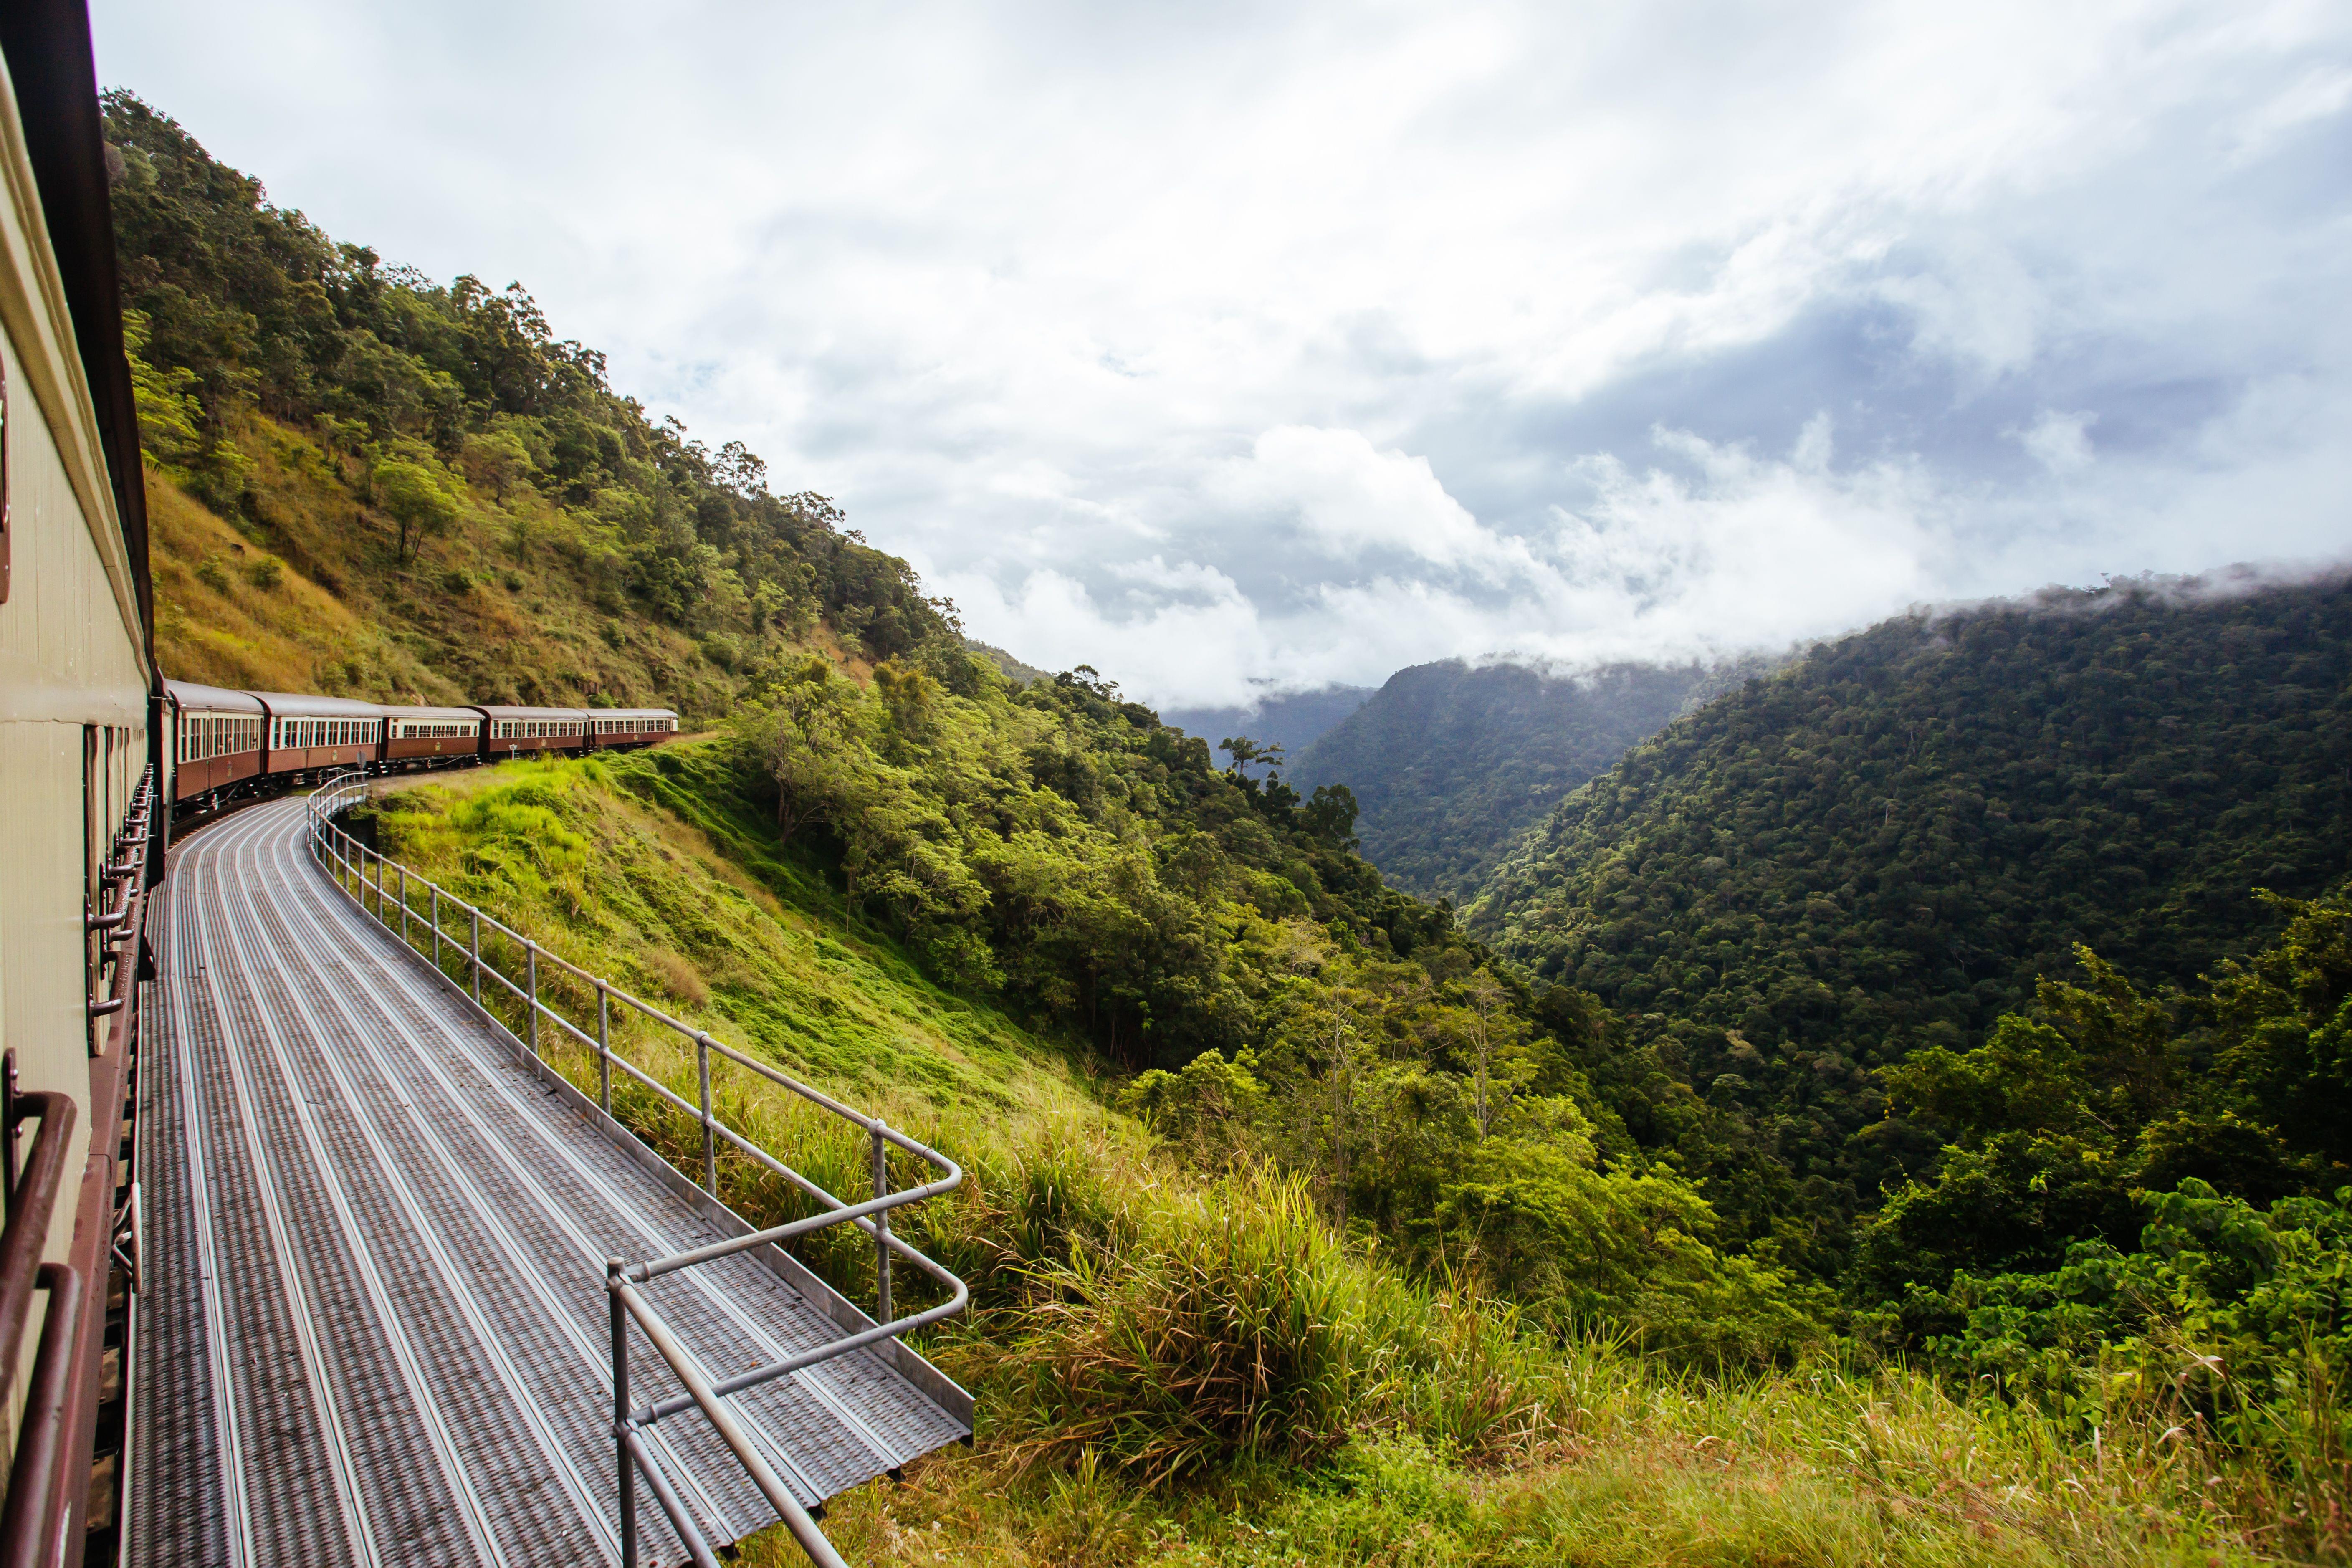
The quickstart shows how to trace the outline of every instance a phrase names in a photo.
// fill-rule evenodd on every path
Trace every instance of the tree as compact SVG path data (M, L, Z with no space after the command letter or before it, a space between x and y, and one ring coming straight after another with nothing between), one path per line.
M1475 1114L1481 1140L1489 1135L1496 1115L1533 1075L1534 1065L1526 1049L1527 1026L1513 1009L1513 997L1488 969L1481 968L1463 987L1466 1043L1475 1075Z
M1317 785L1302 815L1302 825L1310 832L1344 848L1355 848L1354 825L1359 814L1358 802L1347 784Z
M1249 779L1248 770L1252 765L1263 763L1267 769L1269 777L1278 773L1284 764L1284 748L1279 744L1262 746L1246 737L1228 737L1217 743L1232 759L1230 771L1239 779Z
M372 475L378 502L392 518L396 527L395 559L404 563L412 559L425 539L441 535L453 527L460 514L460 504L437 474L420 463L396 458L376 463Z

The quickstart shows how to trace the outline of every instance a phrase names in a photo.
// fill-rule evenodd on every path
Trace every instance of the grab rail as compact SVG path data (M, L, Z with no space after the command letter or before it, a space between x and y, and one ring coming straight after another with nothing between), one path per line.
M1 1139L5 1139L6 1227L0 1237L0 1405L7 1400L16 1364L16 1351L30 1316L32 1298L63 1179L79 1107L64 1091L18 1091L16 1053L11 1048L0 1061ZM17 1130L22 1121L37 1118L40 1125L21 1173L15 1160Z
M950 1158L766 1063L736 1049L571 962L350 836L335 818L369 797L365 780L329 780L306 804L313 854L365 917L422 954L411 919L421 916L430 930L436 970L443 963L446 910L453 907L461 921L470 994L478 1005L485 975L523 1004L528 1022L525 1047L539 1058L542 1017L596 1055L600 1107L611 1115L613 1071L616 1067L667 1105L697 1120L702 1135L700 1190L718 1200L718 1143L720 1139L827 1208L827 1212L660 1258L608 1261L615 1446L624 1568L637 1568L635 1481L640 1471L696 1563L716 1568L715 1553L643 1436L656 1423L692 1407L700 1411L814 1563L824 1568L846 1568L809 1512L783 1484L725 1405L730 1396L955 1316L968 1305L969 1289L960 1278L895 1235L890 1212L955 1190L965 1173ZM711 1384L638 1288L655 1279L842 1224L851 1224L875 1239L877 1308L870 1327ZM712 1112L711 1064L714 1056L738 1065L864 1131L869 1139L873 1196L852 1205L752 1142ZM693 1043L699 1101L689 1101L611 1047L611 1007L616 1002ZM688 1392L644 1405L630 1400L628 1325L633 1321ZM541 999L538 979L541 960L595 989L598 1015L593 1037ZM946 1303L894 1319L891 1260L904 1258L950 1292ZM891 1147L926 1162L940 1173L927 1184L892 1191L887 1161ZM510 979L482 955L484 927L520 947L525 956L523 979ZM397 929L386 913L387 901L399 905Z

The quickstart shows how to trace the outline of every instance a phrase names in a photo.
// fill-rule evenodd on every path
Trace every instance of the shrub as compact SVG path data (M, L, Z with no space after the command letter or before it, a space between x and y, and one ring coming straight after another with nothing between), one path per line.
M195 568L194 574L199 582L219 594L227 594L230 589L230 577L225 567L215 559L207 559Z
M1469 1456L1507 1447L1551 1425L1558 1364L1516 1338L1507 1315L1430 1294L1348 1252L1300 1180L1254 1168L1202 1189L1146 1188L1123 1245L1070 1244L1065 1261L1044 1261L1028 1274L1036 1298L993 1369L1020 1463L1070 1467L1094 1452L1150 1489L1186 1484L1237 1465L1323 1460L1358 1427L1409 1426L1453 1451Z
M524 587L524 580L519 573L509 571L503 574L502 584L509 593L520 593Z
M443 585L449 594L461 596L470 594L474 585L473 578L464 570L453 569L444 575Z
M283 563L275 556L262 555L249 563L246 571L246 578L255 588L266 591L273 590L283 578Z

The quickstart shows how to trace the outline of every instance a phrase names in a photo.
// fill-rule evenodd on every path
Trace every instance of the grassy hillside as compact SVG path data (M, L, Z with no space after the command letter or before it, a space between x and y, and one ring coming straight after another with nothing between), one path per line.
M719 1033L887 1110L971 1165L966 1191L912 1216L915 1235L974 1281L976 1311L928 1347L981 1394L981 1439L834 1502L826 1528L854 1562L922 1564L1755 1563L2110 1563L2258 1561L2262 1531L2310 1502L2227 1445L2179 1438L2163 1393L2111 1402L2096 1453L2063 1420L1954 1397L1927 1377L1895 1371L1685 1373L1601 1342L1528 1333L1507 1306L1407 1279L1376 1250L1344 1246L1303 1185L1258 1166L1207 1177L1100 1099L1082 1052L936 985L898 944L848 917L835 887L794 857L705 742L608 762L509 764L397 793L377 817L386 848L485 900L566 954L626 978ZM730 1118L804 1168L854 1184L859 1152L772 1094L732 1081L719 1087ZM721 1171L730 1201L760 1219L800 1213L791 1196L732 1157ZM687 1168L699 1152L645 1096L623 1094L620 1110ZM865 1289L863 1247L823 1245L808 1255L847 1289ZM627 1047L688 1089L691 1062L638 1037ZM779 1531L747 1545L747 1563L792 1563L798 1552ZM589 1062L577 1052L557 1058L586 1088Z
M1357 710L1291 759L1290 778L1301 790L1344 784L1360 807L1358 830L1362 851L1394 885L1423 896L1468 903L1517 837L1567 795L1696 701L1737 678L1697 667L1616 666L1576 678L1556 678L1508 663L1476 667L1452 660L1401 670Z

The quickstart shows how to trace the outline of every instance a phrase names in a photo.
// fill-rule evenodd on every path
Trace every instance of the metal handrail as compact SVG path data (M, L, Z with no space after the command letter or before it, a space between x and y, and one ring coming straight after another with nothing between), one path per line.
M827 1212L666 1257L641 1260L608 1259L605 1285L611 1300L614 1414L624 1568L637 1568L635 1483L640 1471L696 1563L715 1566L718 1558L643 1436L656 1422L698 1408L813 1561L825 1568L846 1568L808 1512L780 1479L724 1404L734 1394L956 1316L969 1304L969 1288L959 1277L894 1234L890 1212L955 1190L965 1179L961 1167L945 1154L734 1047L563 958L440 886L354 839L335 819L370 796L363 776L329 779L305 804L313 854L363 915L423 955L411 917L425 915L436 969L442 964L447 906L462 920L470 994L478 1005L485 976L523 1004L528 1022L523 1047L541 1058L541 1021L549 1022L596 1055L600 1106L610 1116L614 1068L698 1122L703 1135L701 1190L718 1202L717 1155L720 1139L824 1205ZM712 1384L675 1338L639 1287L660 1277L845 1223L875 1238L877 1306L871 1326ZM866 1131L870 1142L873 1196L853 1205L729 1127L712 1110L711 1058L729 1060ZM688 1100L611 1047L611 1007L616 1002L694 1044L699 1101ZM688 1392L639 1405L630 1400L627 1323L633 1321ZM594 1036L542 1000L538 981L542 960L596 990L597 1014ZM944 1304L894 1318L891 1260L904 1258L950 1292ZM891 1147L929 1163L940 1175L924 1185L891 1190L887 1158ZM483 955L485 927L523 949L524 979L511 979ZM387 900L399 903L398 928L385 916Z
M5 1508L0 1510L0 1568L31 1568L36 1563L58 1562L64 1554L49 1551L70 1521L63 1516L70 1503L56 1481L70 1457L66 1451L77 1377L73 1342L82 1310L83 1279L79 1270L63 1261L39 1264L33 1282L51 1298L37 1347Z
M31 1302L63 1180L79 1106L64 1091L16 1091L16 1054L10 1050L1 1069L6 1083L5 1128L0 1131L6 1146L6 1226L0 1237L0 1404L6 1400L16 1364L16 1351L31 1311ZM37 1118L40 1124L21 1174L15 1164L15 1142L18 1122Z

